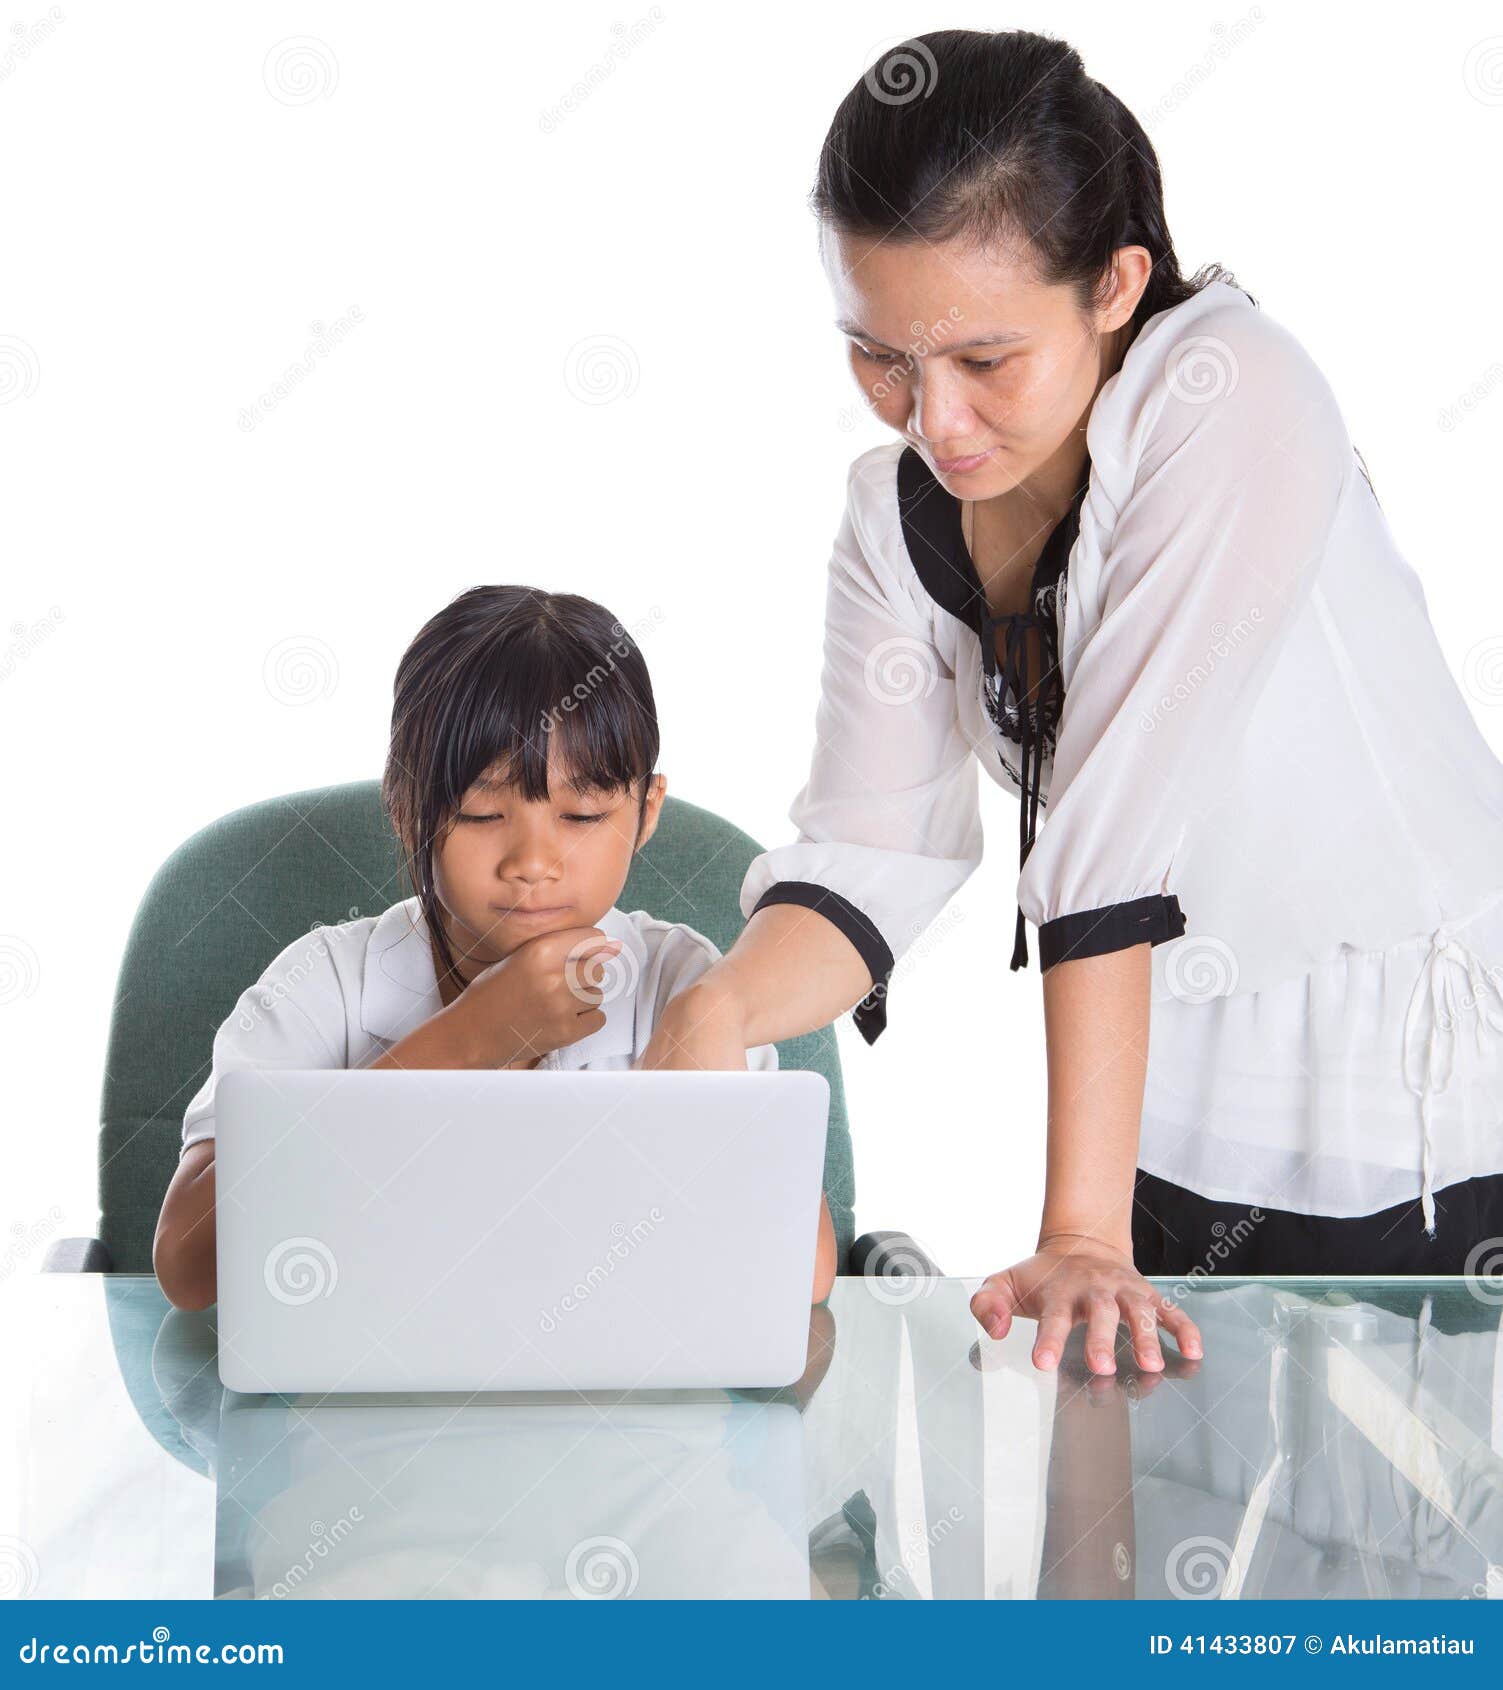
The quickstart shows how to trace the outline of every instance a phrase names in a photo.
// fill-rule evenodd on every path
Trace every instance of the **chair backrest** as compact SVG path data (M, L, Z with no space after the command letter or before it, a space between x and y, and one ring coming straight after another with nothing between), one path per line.
M150 1273L152 1240L162 1199L178 1160L183 1112L209 1071L214 1035L244 989L286 945L315 926L379 913L408 895L397 842L380 802L378 781L362 781L291 794L234 811L192 836L158 869L137 912L122 961L111 1025L102 1098L99 1148L100 1232L116 1272ZM688 924L727 950L742 926L737 894L746 868L761 847L722 817L669 796L654 836L637 855L617 906ZM778 1044L780 1065L824 1073L831 1097L824 1179L844 1272L853 1233L853 1171L845 1102L834 1030L830 1027ZM755 1240L728 1240L740 1267L755 1269Z

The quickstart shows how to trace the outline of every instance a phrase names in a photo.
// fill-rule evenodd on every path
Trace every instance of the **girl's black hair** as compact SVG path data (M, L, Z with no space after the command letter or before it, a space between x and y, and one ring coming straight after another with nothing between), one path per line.
M1111 255L1121 246L1142 245L1152 255L1153 270L1130 324L1129 342L1150 316L1185 301L1214 279L1238 286L1230 272L1215 264L1183 279L1167 225L1158 157L1140 123L1114 94L1086 74L1079 52L1062 40L1029 31L942 30L909 39L884 53L843 98L822 146L811 204L822 222L848 234L905 242L963 239L983 248L999 246L1031 258L1042 286L1070 285L1083 312L1102 302L1110 286Z
M580 788L629 793L640 781L639 826L661 743L648 669L639 648L609 611L587 598L519 585L486 585L466 590L425 624L403 655L396 674L389 752L382 782L382 800L402 847L407 877L422 907L443 967L463 987L441 917L433 870L434 850L474 781L496 769L529 801L547 799L550 747L557 747L560 765Z

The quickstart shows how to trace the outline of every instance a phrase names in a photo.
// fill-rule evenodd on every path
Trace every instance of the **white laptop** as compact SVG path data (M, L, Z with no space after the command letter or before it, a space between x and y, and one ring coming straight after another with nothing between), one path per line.
M786 1386L805 1370L829 1093L816 1072L259 1070L229 1071L217 1086L215 1155L219 1372L224 1386L243 1392L602 1390Z

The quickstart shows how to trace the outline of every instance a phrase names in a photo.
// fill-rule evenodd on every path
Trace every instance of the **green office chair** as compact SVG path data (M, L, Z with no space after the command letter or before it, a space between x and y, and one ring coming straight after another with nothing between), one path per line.
M379 913L407 895L398 844L381 805L377 781L362 781L291 794L234 811L186 840L157 872L136 914L119 975L103 1086L99 1148L99 1237L58 1240L47 1253L43 1270L151 1273L154 1232L163 1196L178 1162L183 1112L209 1071L213 1037L242 991L280 950L314 925ZM738 895L744 872L761 847L720 816L669 796L654 836L635 859L618 907L687 923L727 950L742 926ZM780 1066L821 1072L831 1087L824 1184L837 1238L840 1273L938 1272L903 1233L873 1233L854 1241L852 1153L834 1028L779 1043Z

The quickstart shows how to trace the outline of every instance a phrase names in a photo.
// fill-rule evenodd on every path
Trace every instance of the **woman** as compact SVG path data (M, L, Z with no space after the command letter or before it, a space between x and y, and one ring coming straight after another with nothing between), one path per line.
M1036 1254L985 1281L971 1309L995 1337L1019 1314L1038 1320L1034 1363L1054 1367L1074 1325L1085 1321L1087 1365L1110 1374L1118 1321L1128 1322L1139 1366L1162 1368L1159 1327L1197 1356L1195 1323L1141 1275L1462 1272L1479 1243L1503 1234L1503 811L1503 776L1445 666L1416 577L1397 550L1328 384L1298 342L1222 271L1183 280L1165 223L1157 159L1139 124L1062 43L1036 34L944 31L906 43L848 93L826 137L814 196L826 263L858 382L897 439L856 459L830 568L823 684L812 770L791 811L799 838L756 859L743 884L743 936L682 1000L643 1060L712 1065L747 1045L807 1031L850 1006L868 1043L882 1033L891 968L973 871L982 851L975 763L1021 796L1016 969L1028 962L1024 917L1038 926L1049 1084L1046 1192Z

